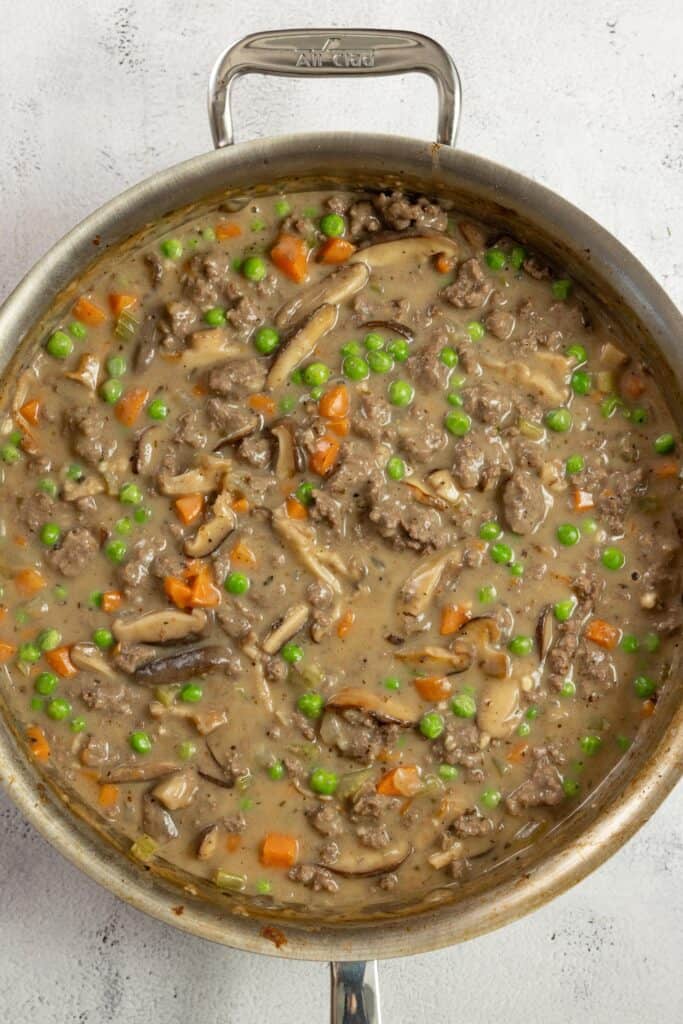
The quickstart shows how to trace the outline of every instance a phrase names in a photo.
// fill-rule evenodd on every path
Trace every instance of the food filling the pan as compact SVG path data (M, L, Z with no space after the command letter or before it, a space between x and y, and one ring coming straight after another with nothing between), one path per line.
M530 847L575 811L615 767L657 710L658 694L672 671L681 622L681 442L650 370L604 312L561 271L522 244L423 197L314 193L254 199L238 210L218 206L103 259L6 382L1 436L2 687L34 758L65 792L78 793L143 862L172 864L227 891L316 909L363 906L453 887Z

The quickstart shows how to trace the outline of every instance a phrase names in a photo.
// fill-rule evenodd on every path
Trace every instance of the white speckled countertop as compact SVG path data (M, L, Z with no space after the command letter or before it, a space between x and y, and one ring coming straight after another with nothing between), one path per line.
M503 4L495 0L347 3L203 0L72 0L61 4L25 0L4 6L0 85L3 137L0 153L0 295L6 294L39 255L86 213L143 176L209 148L204 85L218 50L255 28L347 24L414 28L438 38L451 50L463 77L465 109L459 144L533 176L585 209L633 250L680 304L683 299L683 87L681 57L683 10L679 0L577 0L565 5L535 0ZM57 856L0 794L0 1020L38 1024L147 1024L152 1021L212 1024L296 1024L328 1020L327 967L283 962L230 951L178 933L118 902ZM680 955L683 912L683 790L680 786L638 836L582 885L511 927L460 947L381 966L385 1023L486 1024L495 1019L515 1024L650 1024L683 1019ZM236 89L238 138L347 126L431 137L435 122L435 96L427 80L395 78L353 83L251 79Z

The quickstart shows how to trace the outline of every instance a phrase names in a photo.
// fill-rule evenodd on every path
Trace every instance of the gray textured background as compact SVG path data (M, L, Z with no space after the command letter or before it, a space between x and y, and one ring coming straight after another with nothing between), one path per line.
M255 28L347 24L415 28L437 37L450 48L463 76L466 110L459 144L533 176L584 208L634 250L680 305L683 294L682 6L679 0L548 3L541 0L363 3L185 0L135 2L8 0L2 4L0 194L0 293L4 295L43 251L82 216L136 180L210 146L204 109L206 77L219 49ZM263 1020L283 1024L327 1019L327 979L325 966L285 963L221 949L177 933L115 901L55 854L0 795L0 1020L40 1023L136 1024L149 1021L254 1024ZM582 885L524 921L459 948L381 966L386 1024L410 1024L417 1020L482 1024L496 1018L514 1024L645 1024L683 1019L680 961L683 851L683 788L679 788L633 842ZM309 128L359 127L430 137L435 123L435 100L430 82L395 79L359 84L252 79L236 88L238 138Z

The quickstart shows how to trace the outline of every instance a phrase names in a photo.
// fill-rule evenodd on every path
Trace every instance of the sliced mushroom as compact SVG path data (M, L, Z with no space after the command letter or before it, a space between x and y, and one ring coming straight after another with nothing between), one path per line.
M105 772L103 776L104 781L112 783L131 783L156 780L178 771L178 765L174 762L140 762L138 763L126 763L113 767Z
M232 403L226 404L236 411L234 429L224 436L214 445L213 450L217 451L225 445L231 444L252 434L261 428L262 422L262 417L257 413L242 405L236 405Z
M280 308L275 317L275 322L278 327L283 328L311 313L323 304L338 305L362 289L368 280L368 271L364 264L353 266L347 265L329 275L320 282L315 283L299 293Z
M568 388L559 386L548 376L537 369L533 370L526 364L518 361L505 362L488 358L481 358L482 365L499 373L505 379L511 383L519 385L545 399L552 404L562 404L568 399Z
M144 833L160 843L167 842L177 838L179 834L178 829L173 818L169 812L157 802L151 794L147 793L143 799L143 827Z
M65 372L64 376L81 384L89 390L94 392L96 388L101 366L100 359L91 353L82 353L75 371Z
M292 606L272 623L261 645L264 652L268 654L275 654L282 646L305 626L310 614L310 607L304 603L299 603Z
M204 675L214 670L230 666L234 657L228 649L215 645L209 645L202 647L189 649L145 663L131 675L136 683L153 686L178 683L190 677Z
M153 612L150 612L134 618L117 618L112 625L112 632L118 641L124 643L169 643L201 633L207 624L207 615L202 609L196 608L189 612L185 612L178 609L169 608Z
M283 423L272 428L271 433L277 438L277 456L275 464L275 474L279 480L291 479L297 472L294 445L290 429Z
M207 739L206 742L207 749L218 766L235 776L233 768L235 758L234 731L226 725L214 731Z
M69 652L71 660L76 668L91 672L97 676L116 681L120 681L122 676L111 663L106 660L95 645L87 642L81 642L72 645Z
M206 828L200 833L196 851L196 855L199 860L209 860L217 851L220 832L219 826L215 823Z
M218 776L204 769L198 769L198 775L205 781L225 789L233 789L235 785L236 780L234 776Z
M446 674L459 673L467 670L472 665L473 657L468 651L457 652L435 645L427 645L419 648L399 651L394 654L396 658L407 663L419 665L423 668Z
M494 646L500 639L500 627L494 618L487 616L481 616L470 619L458 630L450 648L457 654L468 655L486 674L497 677L504 677L510 674L510 659L506 652L498 650Z
M346 877L371 877L397 870L406 861L413 851L411 843L406 839L383 849L361 849L342 851L337 859L333 864L325 865L330 872Z
M65 501L76 501L86 497L92 497L105 492L105 481L99 476L93 475L86 477L80 481L65 479L61 493Z
M448 504L457 505L462 501L463 495L457 486L452 475L448 470L443 469L431 472L427 478L430 485L436 494Z
M368 713L379 722L404 726L411 726L417 723L418 716L394 697L388 696L381 696L361 687L349 687L336 692L327 700L326 707L341 710L352 708Z
M226 493L222 493L213 505L213 517L200 526L193 537L185 540L184 545L184 550L187 555L194 558L204 557L214 552L224 541L235 528L237 521L237 517L231 506L231 497Z
M400 336L409 341L413 339L414 333L410 327L395 320L372 320L364 323L362 326L372 329L383 329Z
M628 354L616 346L611 342L607 341L601 348L600 355L600 362L603 368L609 370L615 370L622 366L629 358Z
M137 475L151 475L158 471L163 451L162 443L166 437L166 430L158 424L147 428L140 432L135 441L133 450L132 463L133 472Z
M156 314L151 314L146 316L140 329L139 339L134 358L134 368L139 371L144 371L151 365L157 353L160 337L160 332Z
M196 493L204 494L221 489L232 467L232 463L227 459L206 455L198 466L178 475L173 476L163 473L159 474L159 488L164 495L172 496Z
M186 719L192 722L200 735L207 735L222 725L227 721L227 711L217 709L204 711L198 710L187 704L173 704L167 706L158 701L151 701L148 709L152 717L160 718L166 715Z
M422 561L405 581L399 591L398 610L399 615L415 619L424 614L447 568L461 564L461 552L459 548L448 550Z
M446 867L455 860L461 860L464 856L464 851L463 844L456 840L446 849L438 851L428 856L428 862L435 869L440 870Z
M544 660L552 646L554 629L554 619L552 606L548 605L541 611L536 628L536 639L539 650L540 660Z
M339 578L325 566L321 557L323 553L318 546L315 531L310 524L289 518L284 505L276 509L272 518L272 523L275 530L299 558L303 565L315 576L330 587L335 595L340 595L342 590Z
M430 490L426 486L422 481L410 479L402 482L410 491L413 498L418 502L441 511L446 510L448 506L446 501L436 495Z
M334 327L338 314L338 308L334 305L324 304L317 309L294 334L287 343L280 348L274 362L271 367L266 380L267 388L272 389L280 387L289 377L299 364L310 356L314 350L318 341Z
M196 774L192 769L187 768L163 779L152 791L152 795L169 810L176 810L188 807L194 799L198 790L198 783Z
M458 244L446 235L436 234L429 236L411 236L371 245L354 253L349 259L348 264L364 263L371 271L402 261L415 265L421 261L425 261L440 253L456 256L458 252Z
M504 679L488 683L483 687L479 697L477 708L477 723L481 731L494 739L502 739L510 736L519 722L522 714L519 703L520 690L518 682L514 679Z
M188 346L183 352L180 359L180 365L185 369L190 369L207 366L223 360L245 355L243 346L229 340L226 329L218 327L193 332L190 336Z

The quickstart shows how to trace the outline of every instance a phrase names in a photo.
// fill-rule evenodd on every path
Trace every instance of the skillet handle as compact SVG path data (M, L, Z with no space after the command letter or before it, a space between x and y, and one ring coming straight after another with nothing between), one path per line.
M378 977L377 961L359 962L331 962L331 1024L381 1024L380 999Z
M209 85L209 116L214 144L217 149L233 144L234 138L230 100L232 85L237 78L250 73L290 77L373 76L417 72L428 75L436 84L438 95L438 117L437 140L440 144L454 145L461 114L461 85L457 70L446 50L434 40L420 33L377 29L293 29L280 31L267 31L251 34L227 49L219 58L211 74Z

